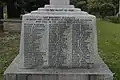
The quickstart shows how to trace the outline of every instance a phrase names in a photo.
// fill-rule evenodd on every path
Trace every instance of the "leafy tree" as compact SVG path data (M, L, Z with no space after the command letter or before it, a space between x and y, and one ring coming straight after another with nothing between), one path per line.
M78 8L80 8L84 11L87 11L87 0L71 0L71 4Z
M83 11L87 11L87 2L85 1L81 1L79 2L75 5L77 8L81 8Z
M87 5L88 11L89 13L93 13L94 11L95 14L99 12L100 5L103 3L99 0L87 0Z
M109 3L105 3L101 5L100 9L100 13L104 19L105 16L112 16L116 14L115 11L116 13L115 8L115 6L113 4Z
M0 0L0 6L3 6L5 3L3 0Z
M15 7L21 10L21 13L29 12L38 8L39 7L43 7L44 5L49 3L49 0L0 0L0 5L1 3L4 4L2 3L7 4L10 2L13 2L13 5L17 6Z
M25 13L26 11L29 12L33 10L35 10L40 7L43 7L44 5L49 3L49 0L16 0L15 3L15 4L17 8L21 8L21 13Z
M89 13L94 12L95 13L104 12L104 15L108 10L108 12L111 11L111 14L115 14L116 10L116 5L114 5L118 3L116 3L117 1L118 0L113 1L115 0L87 0L87 4L88 10ZM102 9L103 8L105 9ZM113 12L112 13L112 11L113 11Z
M11 0L0 0L0 4L6 4Z
M114 0L111 2L115 5L116 9L115 7L117 13L119 9L119 0Z

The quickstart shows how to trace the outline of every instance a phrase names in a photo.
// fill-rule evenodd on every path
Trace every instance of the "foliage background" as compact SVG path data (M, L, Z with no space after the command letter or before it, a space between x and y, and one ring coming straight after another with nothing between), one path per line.
M118 9L119 5L119 0L70 0L71 4L75 5L75 7L81 8L81 9L90 13L94 13L99 14L97 13L102 14L98 12L101 12L102 12L106 11L106 9L110 11L111 13L115 13L111 15L114 15L118 12L119 8ZM0 3L4 4L2 3L10 4L8 3L12 2L13 6L14 4L17 9L21 10L21 13L25 13L23 12L25 11L29 12L35 10L40 7L42 7L46 4L49 4L49 0L0 0ZM101 8L106 8L102 11L101 10Z

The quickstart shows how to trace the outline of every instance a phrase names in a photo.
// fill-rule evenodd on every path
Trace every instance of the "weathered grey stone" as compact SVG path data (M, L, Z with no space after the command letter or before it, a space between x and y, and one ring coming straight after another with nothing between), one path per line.
M94 56L96 59L94 63L95 63L95 67L90 69L73 68L72 69L64 68L62 69L58 68L60 69L50 68L43 68L39 69L41 68L31 69L26 69L20 66L23 65L23 56L24 58L23 54L21 54L23 55L19 54L7 69L4 74L4 75L8 75L10 74L14 76L14 74L21 75L27 76L26 77L27 79L25 80L31 80L32 75L33 76L37 76L37 78L42 76L44 79L48 74L51 75L53 74L55 76L52 76L57 78L57 79L56 80L62 80L60 79L59 79L58 78L59 75L59 78L61 77L62 79L64 78L66 80L70 80L70 77L72 78L71 80L91 80L88 78L91 78L93 80L112 80L113 74L109 69L105 63L104 65L104 63L98 55ZM5 77L9 80L9 78L12 76L7 76ZM50 79L48 80L52 80L54 79ZM10 79L13 80L15 79ZM80 79L77 79L78 78Z
M27 80L27 75L23 74L18 74L20 75L17 75L15 80Z
M72 67L81 67L83 64L84 66L82 67L88 66L91 64L92 64L92 60L90 56L92 56L93 55L89 55L94 51L89 50L91 49L93 50L92 48L88 47L90 49L87 51L91 53L86 54L87 58L86 56L86 60L84 60L85 57L81 58L75 55L84 56L85 56L85 54L83 54L88 52L83 52L81 55L81 52L77 52L74 53L72 48L75 47L73 44L73 42L75 42L75 45L77 40L77 45L78 43L79 38L75 41L71 41L74 40L75 40L76 37L71 37L76 35L76 29L79 28L77 32L80 34L80 30L83 31L85 30L85 26L89 28L88 33L92 33L92 34L87 36L92 37L87 40L89 42L91 42L89 46L96 47L95 45L96 45L95 41L97 41L95 35L93 35L95 31L95 25L93 24L96 20L95 16L90 15L89 16L87 12L84 12L79 9L75 8L63 8L65 9L59 8L42 8L37 11L34 11L30 13L32 14L27 14L23 16L23 27L26 32L24 32L24 45L25 49L23 48L21 49L25 55L24 59L25 67L28 68L33 68L39 66L39 65L43 67L44 66L55 66L59 67L61 65L61 66ZM33 51L31 50L35 48L28 46L33 44L36 45L36 47L40 45L40 43L42 43L41 46L43 49L42 45L44 45L44 49L42 53L44 52L44 56L40 54L42 49L40 49L38 48L39 51L33 50ZM44 39L44 37L43 39L39 36L34 36L36 35L41 34L41 30L46 30L45 31L43 31L47 33L43 33L44 35L42 36L47 38ZM59 35L58 38L59 41L59 36L64 36L62 41L62 37L60 38L60 42L57 41L57 39L55 43L55 38L57 38L57 36L54 38L54 34L55 35ZM36 33L38 31L32 31L34 29L38 30L37 27L35 26L39 26L38 28L41 28L38 33ZM59 31L58 29L57 33L50 33L55 31L56 28L56 31L58 27ZM59 54L58 57L53 55L54 54L58 54L57 53ZM59 58L64 61L61 63L61 60L56 60ZM41 39L45 42L39 42L40 40L38 39ZM83 49L81 48L80 45L77 51L81 51L80 50L79 48ZM31 40L38 40L38 42L35 41L35 43ZM79 60L78 63L73 63L77 60ZM59 49L57 49L57 46L62 47ZM47 28L43 29L42 25L43 26ZM83 43L82 40L79 43ZM66 46L67 49L66 50L64 46ZM63 52L63 56L62 53L59 51L61 51ZM60 57L59 55L61 55L62 55L61 58ZM34 32L37 34L34 35ZM63 30L62 28L61 26L63 26ZM84 36L87 34L86 32ZM96 51L93 52L97 53ZM50 57L54 56L53 58ZM82 64L80 63L81 61L82 63ZM62 32L63 34L60 33ZM93 44L91 43L94 42ZM77 53L79 54L74 54ZM63 57L64 54L64 59ZM25 21L25 25L24 23ZM68 25L68 29L67 27ZM83 25L83 29L82 27ZM83 37L82 39L84 39ZM31 42L32 44L30 44ZM51 52L52 54L50 54ZM65 56L66 54L66 58ZM41 55L41 59L40 57ZM74 59L76 58L76 60ZM45 61L45 65L44 63ZM58 64L59 66L57 66ZM65 39L67 40L64 40ZM51 42L52 41L54 42ZM51 43L53 44L50 44ZM57 44L58 43L60 44ZM28 47L30 48L27 48Z
M69 5L70 1L69 3L69 0L50 0L50 5Z
M45 8L74 8L74 6L72 5L45 5Z
M97 43L96 21L96 17L87 13L88 12L81 11L81 9L76 8L75 9L73 5L69 5L69 0L51 0L50 3L52 5L47 5L46 4L44 8L39 8L39 9L30 13L23 15L22 22L22 26L20 46L20 53L11 64L5 72L4 74L8 76L5 77L9 80L9 74L17 74L16 80L21 80L19 79L26 80L77 80L113 80L113 74L109 69L106 64L102 61L98 54Z
M5 80L16 80L16 75L14 74L8 74L4 76L5 78Z
M84 66L85 66L86 66L90 63L92 63L91 58L91 56L95 53L97 53L94 48L96 47L96 42L95 44L96 39L94 35L95 29L95 25L93 24L96 20L97 19L93 16L89 15L82 16L84 15L75 16L71 15L67 16L68 15L52 16L53 15L48 16L40 15L36 14L38 15L34 15L28 16L30 15L25 15L23 19L27 21L24 21L23 23L25 32L24 33L24 57L25 67L32 68L39 65L44 66L53 66L58 65L72 67L80 67L82 66L81 62L83 62ZM58 61L57 60L57 59L61 57L59 55L61 55L62 63ZM85 57L78 57L78 55L81 56L87 56ZM55 54L59 54L57 55L55 57ZM87 64L85 65L85 61ZM79 34L80 34L82 35L79 36ZM61 36L60 38L58 37ZM83 59L85 58L86 60ZM78 39L78 35L79 37ZM41 42L40 40L41 38ZM30 46L31 44L31 48ZM57 47L58 45L58 49ZM58 55L59 57L57 57ZM32 19L34 20L31 20ZM36 50L37 49L39 50ZM72 52L73 51L75 52Z

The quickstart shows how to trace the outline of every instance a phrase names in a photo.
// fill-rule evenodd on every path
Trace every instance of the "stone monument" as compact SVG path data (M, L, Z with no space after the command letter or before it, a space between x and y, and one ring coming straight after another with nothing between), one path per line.
M7 69L4 74L5 76L5 80L113 80L113 74L99 56L98 54L97 45L96 21L96 17L87 13L87 12L82 11L78 8L74 8L74 6L73 5L69 5L69 0L50 0L50 5L45 5L45 7L43 8L39 8L39 9L28 14L23 15L22 20L22 29L21 33L20 50L19 54Z

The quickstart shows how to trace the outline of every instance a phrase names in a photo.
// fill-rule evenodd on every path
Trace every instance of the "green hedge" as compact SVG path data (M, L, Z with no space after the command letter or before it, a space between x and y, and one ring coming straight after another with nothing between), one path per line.
M114 23L120 23L120 17L114 16L107 16L103 19Z
M109 3L105 3L101 5L100 6L100 14L102 17L103 18L106 16L112 16L116 14L115 11L116 13L115 8L115 6L113 4Z

